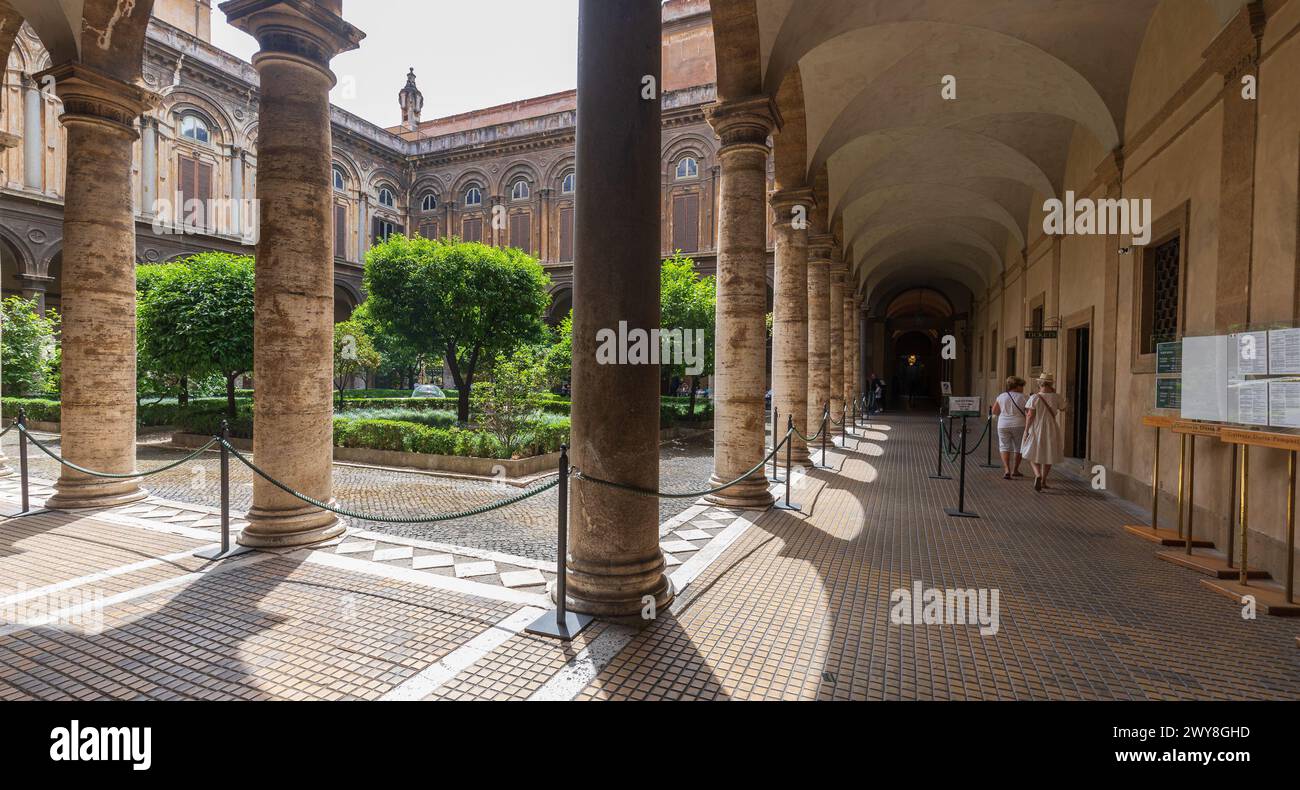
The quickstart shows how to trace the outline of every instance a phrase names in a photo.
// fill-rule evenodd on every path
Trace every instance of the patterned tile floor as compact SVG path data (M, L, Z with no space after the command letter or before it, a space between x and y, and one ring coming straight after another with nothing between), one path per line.
M252 553L216 564L198 560L191 551L216 540L210 511L161 499L107 512L0 518L0 699L699 699L1067 699L1300 698L1300 655L1296 622L1275 618L1242 621L1239 608L1201 587L1198 575L1155 559L1153 547L1121 531L1131 509L1064 477L1043 495L988 470L970 467L969 504L982 518L955 521L941 511L955 500L955 482L927 480L933 460L931 421L891 415L830 452L831 469L797 475L792 493L803 511L738 512L687 501L659 530L679 597L648 628L597 622L570 645L527 634L523 629L549 606L544 587L554 576L550 561L361 530L317 549ZM997 590L997 632L982 636L979 625L904 625L891 622L891 595L918 582L924 587ZM14 512L12 481L0 479L0 513Z

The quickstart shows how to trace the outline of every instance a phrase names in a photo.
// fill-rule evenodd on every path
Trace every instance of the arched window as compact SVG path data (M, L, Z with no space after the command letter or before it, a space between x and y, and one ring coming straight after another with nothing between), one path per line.
M333 188L337 191L345 191L346 187L346 175L343 169L336 165L333 168Z
M424 212L431 212L437 209L437 202L436 197L431 193L423 195L421 202L421 210Z
M696 161L694 156L684 156L677 161L677 178L694 178L700 174L700 163Z
M181 117L180 128L181 136L199 143L206 144L211 144L211 136L209 128L205 121L196 115L188 114Z
M464 202L466 206L482 206L482 197L480 188L476 186L471 186L466 190Z
M575 173L567 173L562 180L561 191L562 194L573 194L575 190Z
M395 208L395 196L392 190L387 187L382 187L379 192L378 198L380 205L389 208Z
M526 180L521 178L512 184L511 195L511 199L516 201L521 200L527 200L530 196L530 187Z

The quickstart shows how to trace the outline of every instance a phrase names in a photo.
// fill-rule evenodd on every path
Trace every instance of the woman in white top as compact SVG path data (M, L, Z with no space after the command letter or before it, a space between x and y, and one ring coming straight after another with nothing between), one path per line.
M1058 421L1058 415L1067 409L1067 403L1054 389L1054 375L1044 372L1037 379L1039 391L1029 398L1027 405L1027 423L1021 453L1030 463L1035 473L1035 491L1047 488L1047 478L1053 465L1063 461L1063 445L1062 430Z
M999 447L1004 473L1004 480L1023 476L1019 469L1022 458L1020 452L1027 418L1026 397L1023 391L1026 381L1014 375L1007 378L1005 391L996 399L992 411L998 418L997 430Z

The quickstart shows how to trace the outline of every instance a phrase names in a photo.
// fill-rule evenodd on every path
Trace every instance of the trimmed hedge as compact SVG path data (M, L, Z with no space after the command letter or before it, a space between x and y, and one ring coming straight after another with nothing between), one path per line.
M430 454L490 458L507 458L502 445L496 437L483 431L454 427L436 427L398 420L374 419L356 419L337 415L333 421L335 446ZM527 433L518 453L521 458L557 451L562 443L567 442L569 434L568 420L540 423Z

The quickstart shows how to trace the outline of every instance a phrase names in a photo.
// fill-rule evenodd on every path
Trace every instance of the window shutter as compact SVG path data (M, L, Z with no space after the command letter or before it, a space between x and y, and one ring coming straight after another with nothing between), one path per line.
M178 157L179 187L182 203L186 203L197 196L197 190L195 160L185 156ZM182 205L176 209L183 217L184 206Z
M510 246L531 254L531 215L525 212L513 215L510 219Z
M694 252L698 250L699 223L699 197L697 193L688 194L675 196L673 202L673 242L672 246L673 251Z
M574 257L574 207L562 207L560 211L560 250L559 257L561 261L570 262Z
M375 217L372 221L372 235L373 243L376 244L383 242L383 220Z
M463 220L463 228L462 239L466 242L482 242L482 218L473 218Z

